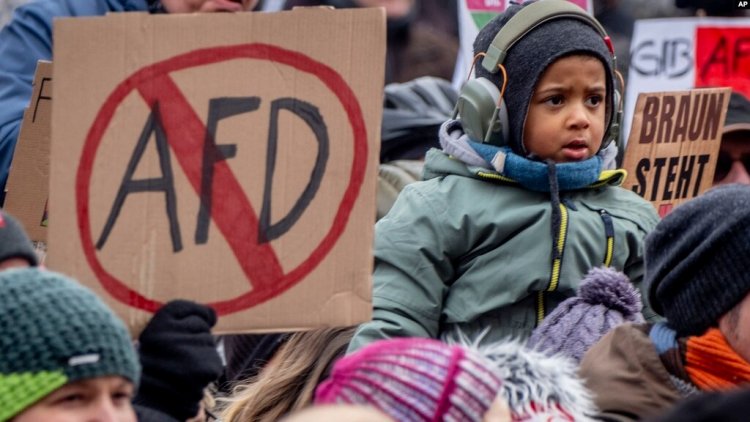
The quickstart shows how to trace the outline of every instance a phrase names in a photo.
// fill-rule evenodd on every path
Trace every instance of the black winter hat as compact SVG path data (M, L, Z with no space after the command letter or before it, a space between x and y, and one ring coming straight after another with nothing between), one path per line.
M645 274L644 279L650 304L657 313L666 317L668 323L681 336L700 335L709 328L717 325L719 318L741 301L750 290L750 186L732 184L717 187L677 207L661 221L647 237L645 243Z
M592 26L574 18L556 18L541 24L525 35L509 49L503 63L506 70L508 79L504 99L508 111L509 127L509 137L508 144L515 153L524 156L529 155L523 144L523 130L530 102L535 88L544 71L555 61L566 56L579 54L593 56L600 60L604 66L606 74L606 122L608 127L613 115L614 106L612 56L604 39ZM474 42L474 54L485 53L500 30L520 9L534 2L528 2L522 5L512 5L485 25L478 34ZM487 78L501 88L503 81L502 73L491 74L477 62L475 76ZM566 1L564 0L544 0L548 1Z
M38 257L35 251L32 243L21 224L12 216L6 212L0 210L0 262L12 258L21 258L27 260L31 266L38 266Z

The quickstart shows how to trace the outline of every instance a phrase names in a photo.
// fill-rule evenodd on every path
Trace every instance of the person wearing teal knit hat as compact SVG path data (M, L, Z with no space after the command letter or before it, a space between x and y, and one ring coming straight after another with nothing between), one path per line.
M138 356L123 322L91 291L64 275L35 268L0 271L0 421L12 420L16 422L43 421L74 421L91 420L132 422L137 419L131 403L140 375Z

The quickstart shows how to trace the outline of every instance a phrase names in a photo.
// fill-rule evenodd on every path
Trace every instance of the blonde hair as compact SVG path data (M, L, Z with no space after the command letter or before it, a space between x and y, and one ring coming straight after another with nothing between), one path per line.
M337 358L343 355L353 335L355 327L340 327L338 328L327 328L295 333L278 350L269 365L260 372L258 376L236 386L231 397L220 400L225 404L220 419L224 422L258 422L275 421L287 414L310 405L313 401L315 388L328 374L333 363Z

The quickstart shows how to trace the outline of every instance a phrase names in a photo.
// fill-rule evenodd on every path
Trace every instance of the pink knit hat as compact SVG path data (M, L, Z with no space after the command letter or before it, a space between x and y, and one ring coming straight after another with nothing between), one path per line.
M317 387L315 404L351 403L371 405L399 421L482 421L483 416L499 392L502 382L492 363L475 351L459 345L448 345L437 340L417 338L401 338L377 341L354 353L343 358L336 363L329 379Z

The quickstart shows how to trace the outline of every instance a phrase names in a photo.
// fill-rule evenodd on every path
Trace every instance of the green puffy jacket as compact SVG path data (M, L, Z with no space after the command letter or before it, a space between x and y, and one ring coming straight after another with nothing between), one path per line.
M427 156L423 181L406 186L389 213L376 224L373 299L373 320L359 327L350 346L349 352L380 338L412 336L439 338L460 331L471 338L488 329L482 341L490 343L507 336L525 339L542 318L561 302L574 294L581 279L593 267L608 265L622 271L640 288L643 275L643 239L659 219L652 205L634 193L618 187L626 174L622 171L604 171L598 182L585 189L560 193L562 219L559 232L553 236L550 194L527 190L511 180L490 170L470 167L438 150L431 150ZM553 241L562 252L561 258L553 260ZM647 305L643 315L650 321L655 315Z

